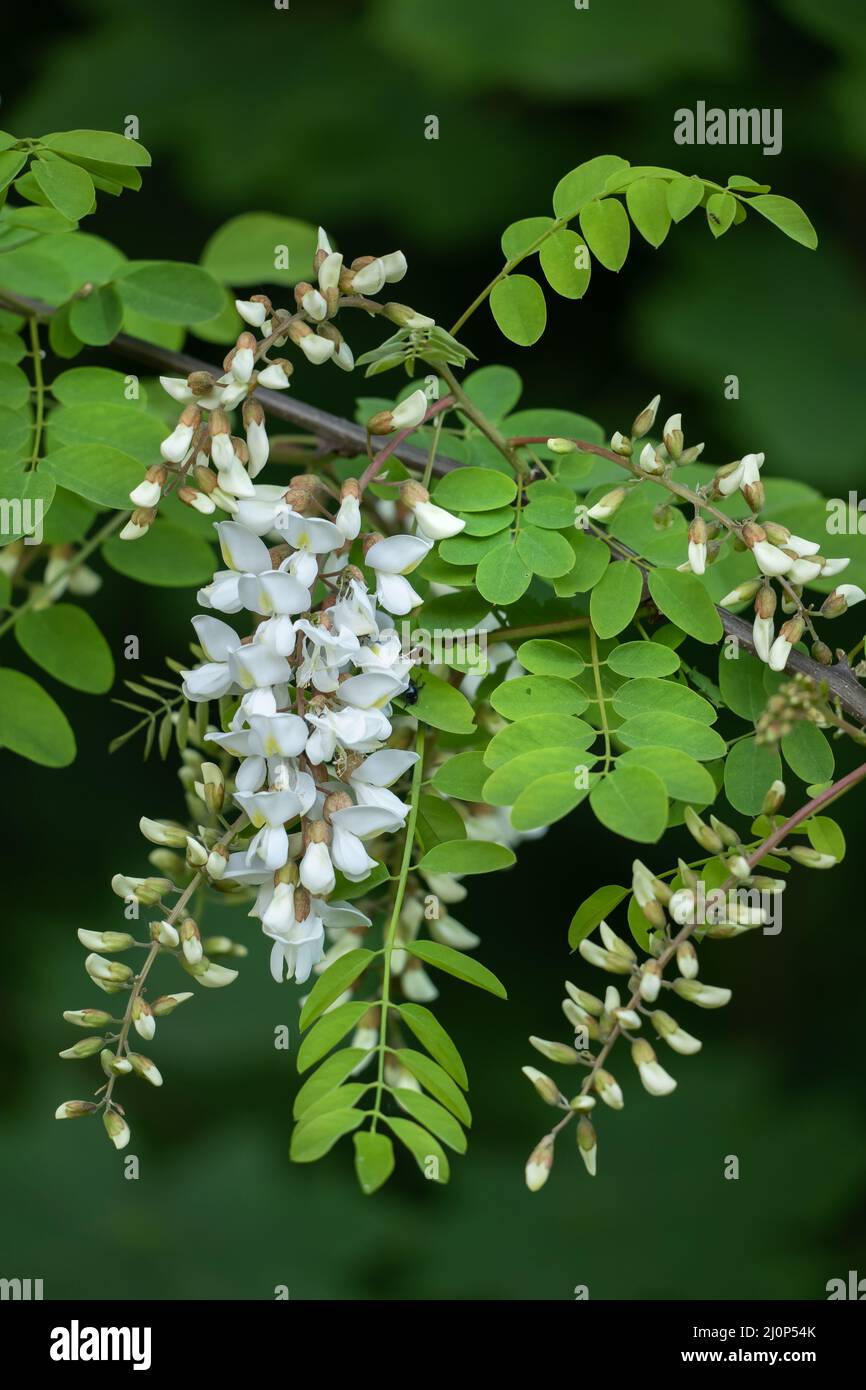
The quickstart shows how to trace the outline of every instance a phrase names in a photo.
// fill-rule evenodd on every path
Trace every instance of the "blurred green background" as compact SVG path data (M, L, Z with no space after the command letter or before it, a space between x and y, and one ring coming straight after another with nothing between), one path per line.
M600 1176L591 1183L565 1137L548 1187L530 1198L521 1166L550 1117L520 1075L530 1032L561 1037L562 977L589 975L567 952L566 929L575 905L602 881L624 881L633 853L581 813L524 849L516 871L476 883L460 916L484 938L483 958L509 985L510 1004L446 983L440 1014L467 1057L475 1119L472 1142L446 1190L422 1183L408 1162L375 1199L358 1195L346 1144L312 1169L287 1162L294 1060L273 1047L273 1028L287 1023L297 1046L297 990L270 982L264 946L244 920L231 926L252 948L234 987L196 1000L162 1025L153 1050L167 1085L129 1098L140 1180L126 1182L114 1151L91 1127L53 1123L57 1101L84 1093L93 1066L56 1060L70 1038L59 1011L92 1003L74 928L118 926L110 874L141 871L137 816L178 813L182 804L171 767L140 763L134 745L108 760L106 745L126 717L106 702L63 690L81 750L70 770L50 773L4 756L1 772L7 810L2 1035L2 1276L44 1278L46 1297L270 1298L280 1284L296 1299L569 1299L582 1283L594 1298L823 1298L826 1280L866 1264L862 1034L858 990L866 964L858 851L863 801L840 808L852 853L833 875L796 874L781 934L706 948L703 975L735 987L729 1009L682 1019L708 1040L699 1058L676 1060L677 1095L653 1102L629 1082L625 1112L600 1116ZM819 229L820 250L809 254L753 219L715 244L696 214L657 252L637 246L619 278L597 270L585 301L551 303L549 332L531 355L502 342L483 309L464 335L481 360L509 362L525 374L524 405L557 403L621 428L657 389L718 458L764 448L768 471L804 478L833 495L861 485L866 12L858 1L594 0L581 12L568 0L293 0L285 12L270 3L70 0L19 19L2 61L2 125L22 135L75 126L117 128L132 113L155 160L140 194L102 200L94 228L133 255L196 259L211 232L236 213L259 208L324 222L353 254L404 248L411 266L401 296L449 324L500 265L498 235L511 220L548 211L551 189L565 170L600 152L718 177L746 173L801 201ZM158 672L164 652L183 653L193 594L140 590L110 571L95 612L119 656L126 633L140 634L143 670ZM774 159L753 148L680 148L673 143L674 110L695 104L782 108L784 148ZM307 370L296 377L298 396L346 413L362 381ZM665 867L685 842L680 830L647 858ZM723 379L738 374L740 400L724 400ZM740 1157L740 1181L722 1177L729 1154ZM426 116L439 116L439 141L424 139Z

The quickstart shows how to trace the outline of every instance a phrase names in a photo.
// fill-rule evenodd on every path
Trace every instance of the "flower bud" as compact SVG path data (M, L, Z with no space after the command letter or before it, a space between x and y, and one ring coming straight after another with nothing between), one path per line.
M203 952L199 929L196 922L190 917L186 917L181 924L179 937L184 958L189 965L194 966L202 962Z
M529 1041L533 1047L549 1060L557 1063L570 1065L579 1063L579 1056L573 1047L553 1041L549 1041L535 1036L530 1036Z
M135 945L134 938L127 932L101 932L78 928L77 935L80 943L89 950L115 952L126 950Z
M678 946L676 952L677 967L682 977L688 979L695 979L698 973L698 959L696 949L691 941L684 941Z
M133 1071L154 1086L158 1087L163 1084L163 1079L158 1069L150 1059L139 1053L129 1052L129 1061Z
M532 1066L523 1066L522 1071L545 1102L551 1105L559 1105L564 1099L554 1081L549 1077Z
M79 1011L64 1011L62 1015L65 1021L78 1027L97 1028L104 1028L114 1020L111 1014L106 1011L93 1008L87 1008Z
M624 1105L622 1090L611 1073L602 1068L597 1068L592 1077L592 1084L597 1094L604 1104L616 1110L622 1109Z
M144 837L152 843L162 846L177 848L185 847L187 840L187 833L183 826L173 822L155 820L145 817L140 817L139 827Z
M547 1181L553 1164L554 1150L554 1142L549 1136L545 1136L532 1152L526 1165L525 1172L525 1179L528 1189L532 1192L538 1191Z
M176 927L167 921L156 921L150 923L150 930L151 938L165 948L174 949L179 945L180 938Z
M670 1076L658 1062L654 1050L644 1038L632 1043L632 1059L638 1069L641 1081L648 1093L654 1096L661 1096L671 1093L676 1087L676 1080Z
M655 421L660 400L660 396L656 395L646 407L636 416L631 428L631 439L640 439L651 429Z
M155 1037L156 1025L151 1007L141 996L137 996L133 1003L131 1015L134 1027L139 1036L148 1041Z
M58 1055L64 1059L77 1060L91 1057L100 1051L104 1044L104 1037L99 1035L86 1038L81 1040L69 1048L62 1050Z
M802 846L798 845L791 848L789 852L792 859L802 866L813 869L828 869L833 867L839 862L834 855L820 852L808 846Z
M730 1000L732 992L729 988L706 985L693 978L679 978L673 982L673 989L679 996L696 1005L703 1008L717 1008L725 1006Z
M102 980L112 983L124 983L132 979L134 972L129 966L119 961L113 961L105 959L97 954L93 953L87 956L84 963L86 972L95 980Z
M597 1144L595 1128L586 1116L582 1116L577 1125L577 1143L579 1152L589 1175L595 1176L597 1169Z
M131 1136L129 1128L125 1120L118 1111L112 1109L105 1112L103 1118L103 1123L109 1138L117 1150L121 1150L128 1144Z
M194 997L190 991L162 996L153 1001L151 1008L153 1014L156 1018L167 1016L173 1012L178 1006L187 1000Z
M71 1100L61 1104L55 1111L55 1119L69 1119L82 1118L93 1114L98 1108L97 1103L87 1101Z

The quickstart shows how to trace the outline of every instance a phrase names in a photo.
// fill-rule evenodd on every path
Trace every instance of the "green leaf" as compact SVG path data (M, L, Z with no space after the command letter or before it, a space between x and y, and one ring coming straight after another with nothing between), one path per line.
M395 1134L414 1156L422 1173L431 1180L447 1184L450 1174L448 1160L438 1141L423 1128L413 1121L385 1115L385 1120Z
M123 307L119 296L112 286L107 285L96 289L85 298L75 300L70 307L70 327L81 341L90 345L101 345L109 343L120 331L123 315Z
M102 694L111 687L114 677L114 664L110 648L99 629L89 614L79 607L68 604L57 604L49 608L31 611L21 615L15 626L15 635L20 646L29 657L51 675L74 688L91 693Z
M491 993L506 1000L507 994L505 987L493 973L472 957L463 952L442 944L424 939L419 939L406 946L406 950L426 964Z
M781 761L775 749L759 743L753 738L747 738L733 745L726 759L724 773L725 793L730 804L737 810L748 815L754 815L761 811L765 796L772 782L781 778Z
M631 889L616 884L602 886L593 892L580 906L576 911L569 926L568 941L572 950L600 924L629 893Z
M89 174L83 169L62 159L33 159L31 170L40 188L50 203L65 217L75 223L92 210L95 199L94 185Z
M350 1001L320 1017L302 1042L297 1056L297 1068L299 1073L306 1071L328 1053L349 1031L353 1029L368 1010L370 1006L368 1001Z
M807 833L811 846L819 852L831 854L840 862L844 859L846 851L846 843L844 835L840 827L832 818L824 816L812 816L803 826Z
M223 307L223 292L218 282L201 267L173 261L134 261L128 263L117 276L117 287L124 304L134 311L164 323L184 325L215 318Z
M11 332L0 331L0 362L13 364L17 363L25 356L26 348L20 336Z
M799 719L781 741L781 751L787 764L798 777L807 784L827 782L832 779L835 763L833 749L821 731L809 721Z
M649 573L648 584L651 597L661 612L686 633L702 643L715 644L721 639L723 631L721 619L705 588L694 574L670 569L654 569Z
M516 260L523 257L553 225L553 219L547 216L537 216L519 220L506 228L501 237L501 248L507 261Z
M578 166L565 175L556 186L553 196L553 207L558 218L571 219L587 204L605 191L607 183L612 177L628 168L628 162L616 156L602 154Z
M369 1083L354 1082L349 1084L336 1086L322 1094L319 1099L304 1107L303 1116L305 1120L333 1111L351 1109L355 1107L356 1103L369 1088ZM316 1079L314 1075L307 1084L313 1084ZM346 1054L337 1054L340 1059Z
M455 469L444 476L436 488L433 499L439 505L447 509L462 512L486 512L500 509L513 502L517 494L516 484L511 477L491 469L470 466Z
M645 843L657 842L667 827L668 799L664 784L658 775L646 768L634 766L618 766L613 773L599 781L590 792L590 804L597 818L607 829L627 839Z
M2 257L2 282L5 289L32 298L38 298L54 306L62 304L72 293L75 288L67 271L49 256L29 245L25 245L4 253Z
M470 874L488 873L512 866L516 859L512 850L494 842L467 840L450 841L439 844L425 854L418 867L433 873ZM437 950L448 949L437 946Z
M628 747L662 746L678 749L701 762L714 760L725 756L726 746L724 739L712 728L701 722L671 713L663 712L637 715L624 721L616 730L616 738Z
M114 537L104 543L102 553L107 562L116 572L141 583L163 587L183 588L208 582L214 567L214 552L209 544L168 521L158 520L143 538L127 542Z
M484 753L484 758L488 767L494 770L514 759L535 749L572 746L578 750L583 750L597 738L597 731L584 721L571 716L553 715L538 715L523 719L498 732L489 743Z
M370 1195L384 1185L393 1172L395 1161L392 1141L388 1136L378 1132L358 1131L354 1135L353 1140L355 1151L355 1169L360 1187L365 1195Z
M494 709L508 719L515 720L534 715L554 714L569 715L582 713L587 707L588 700L584 693L570 681L556 676L528 675L504 681L492 694L491 703Z
M809 249L816 249L818 242L817 232L808 217L796 203L785 197L769 194L761 194L749 199L748 207L757 211L787 236Z
M601 540L582 531L576 531L570 541L575 554L572 569L564 576L554 582L555 591L559 597L570 597L579 592L586 592L594 588L604 574L611 560L610 548Z
M68 157L80 157L105 163L147 168L152 161L145 147L135 141L117 133L98 130L78 129L50 134L41 138L39 144Z
M60 373L55 377L51 385L51 391L57 401L64 405L73 406L98 402L113 405L124 405L132 409L141 408L146 404L147 396L141 383L137 384L138 395L128 400L126 394L131 380L121 372L101 367L75 367Z
M55 768L68 766L75 758L76 746L73 732L62 709L35 680L25 674L3 667L0 671L0 746L43 766Z
M671 216L667 202L667 185L664 180L657 178L642 178L629 184L626 191L626 201L629 213L636 227L646 241L655 248L659 247L665 239L670 228Z
M299 1163L316 1161L327 1153L340 1138L358 1127L366 1117L366 1111L346 1109L333 1111L299 1122L292 1135L290 1150L291 1159Z
M576 808L589 794L590 782L585 786L576 787L575 770L552 773L535 779L520 792L511 810L511 822L515 829L526 831L553 824Z
M454 805L439 795L425 793L419 799L416 835L422 853L436 844L466 837L466 828L462 817Z
M18 175L27 162L27 153L23 151L6 149L0 153L0 191L6 188Z
M120 397L115 403L96 401L87 404L61 405L52 412L48 421L51 453L57 444L87 447L98 445L119 450L138 461L140 472L159 457L159 448L167 430L155 415Z
M509 340L521 346L531 346L542 336L546 325L547 313L543 292L537 282L527 275L518 274L506 276L495 285L490 295L490 307L498 327Z
M477 591L491 604L496 606L513 604L525 593L531 581L531 572L512 541L508 539L487 554L479 563L476 575Z
M467 1126L471 1126L471 1113L463 1094L449 1075L434 1061L426 1055L413 1049L401 1048L393 1050L393 1056L442 1104Z
M446 1144L460 1154L465 1153L467 1148L466 1137L457 1119L445 1108L436 1101L412 1089L400 1087L393 1091L394 1099L414 1118Z
M654 641L634 641L624 643L614 648L607 658L608 667L617 674L630 677L667 676L678 670L680 663L679 657L668 647Z
M708 724L715 723L716 711L710 703L683 683L654 677L641 677L626 681L613 695L613 705L616 712L626 718L643 713L670 712Z
M425 669L421 682L417 701L411 707L411 712L421 722L445 731L460 734L471 733L475 727L472 705L457 688Z
M585 668L585 662L578 652L562 642L544 639L532 639L522 643L517 652L517 659L527 670L535 674L568 677L580 674Z
M574 560L574 553L567 539L556 531L546 530L530 524L524 524L517 535L516 542L516 549L521 560L532 573L548 579L560 578L571 571Z
M574 525L575 515L575 491L568 485L549 479L544 479L529 485L525 492L529 503L524 512L524 520L533 526L558 530L570 528ZM572 553L569 559L569 569L573 563L574 557Z
M317 979L304 1004L300 1018L300 1025L302 1032L321 1015L363 972L374 957L375 953L365 948L356 948L336 958Z
M728 192L712 194L708 200L706 210L708 224L714 237L718 238L726 232L732 224L738 208L737 200Z
M437 769L432 780L433 786L444 795L474 802L483 802L483 788L488 775L488 770L484 761L483 752L472 750L459 753L451 757Z
M727 707L736 714L753 723L757 721L767 702L767 693L764 683L765 665L756 657L742 648L736 649L736 655L727 658L724 648L720 650L718 671L720 692Z
M40 471L47 471L59 485L99 505L123 510L131 507L129 492L142 480L142 464L129 455L107 445L95 443L68 445L52 451L43 461ZM120 543L126 548L137 546L142 542Z
M613 637L629 625L639 605L643 586L642 572L636 565L626 561L617 561L610 564L592 591L590 602L590 618L597 635L602 638Z
M26 535L38 539L42 525L42 538L55 493L54 479L41 468L35 472L31 470L22 473L19 463L0 464L0 497L5 505L0 505L0 545L6 545Z
M314 1108L318 1109L326 1097L336 1090L350 1073L364 1060L369 1056L369 1050L361 1048L348 1048L337 1051L325 1060L299 1090L294 1100L293 1111L294 1119L299 1119Z
M466 395L489 420L496 421L502 418L515 408L521 396L522 384L519 374L512 367L497 365L489 365L471 372L462 382Z
M540 249L539 258L542 270L549 285L560 295L569 299L580 299L588 287L591 275L591 262L587 246L583 238L570 229L562 229L547 238Z
M622 205L616 198L606 198L588 203L580 212L580 226L587 243L595 258L610 271L618 272L626 260L630 244L630 222Z
M482 800L492 805L512 806L521 794L532 783L556 773L570 773L573 786L578 768L593 760L587 760L583 746L571 744L537 748L514 757L489 774L484 785Z
M709 771L690 755L676 748L649 745L629 750L618 758L618 766L636 766L645 767L657 774L664 784L669 796L674 799L690 802L702 806L711 804L716 798L716 785Z
M236 286L254 286L258 290L264 284L290 285L314 278L313 260L317 247L317 230L312 224L267 212L247 212L229 220L209 240L201 256L201 265L220 282Z
M464 1065L456 1046L447 1032L432 1012L424 1006L413 1003L404 1002L399 1005L398 1012L405 1023L434 1058L464 1090L468 1088L468 1079Z
M666 196L668 209L674 222L678 223L685 219L703 200L704 192L704 186L702 181L695 176L672 179L668 184Z

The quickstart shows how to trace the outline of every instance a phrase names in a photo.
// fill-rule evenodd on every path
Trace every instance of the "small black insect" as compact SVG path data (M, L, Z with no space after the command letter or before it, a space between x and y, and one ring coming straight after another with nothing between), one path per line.
M420 692L420 688L415 682L410 679L408 687L401 697L404 705L412 705L416 703L419 697Z

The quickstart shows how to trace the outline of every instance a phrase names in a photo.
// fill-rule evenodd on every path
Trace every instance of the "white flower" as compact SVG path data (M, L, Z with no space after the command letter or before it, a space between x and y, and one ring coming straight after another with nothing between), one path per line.
M241 318L253 327L261 328L265 321L267 315L264 303L251 301L235 300L235 307Z
M430 501L417 503L413 509L419 529L429 540L437 541L453 537L465 529L466 522Z
M170 435L160 444L160 452L164 460L178 464L184 460L188 452L194 433L192 425L179 422Z
M423 390L419 389L413 392L391 410L393 431L400 430L413 429L422 422L429 406L428 398Z
M825 560L820 572L823 577L832 577L846 569L850 563L850 557L839 557Z
M341 253L329 251L319 268L318 275L319 288L324 292L338 288L343 265L343 258Z
M771 618L763 618L756 616L753 623L753 639L757 656L765 663L769 661L770 651L774 638L774 626Z
M866 592L858 586L851 584L843 584L836 587L834 594L845 599L848 609L866 599Z
M785 574L792 566L794 560L782 550L767 540L756 542L752 548L752 553L761 572L768 576L777 576Z
M381 258L377 258L353 273L352 291L364 295L376 295L382 288L386 279L386 271L384 262Z
M360 503L358 498L351 495L348 495L342 499L340 507L335 518L335 524L343 537L348 540L355 540L360 532L361 524Z
M300 881L310 892L319 895L326 895L332 891L336 881L328 845L322 842L310 842L300 863Z
M384 269L384 276L386 283L397 283L405 276L408 267L405 255L400 251L396 251L381 258L381 262Z
M289 378L284 369L279 363L268 363L266 367L258 373L258 384L267 388L279 390L288 388L290 384Z

